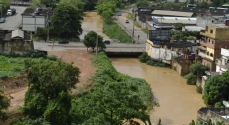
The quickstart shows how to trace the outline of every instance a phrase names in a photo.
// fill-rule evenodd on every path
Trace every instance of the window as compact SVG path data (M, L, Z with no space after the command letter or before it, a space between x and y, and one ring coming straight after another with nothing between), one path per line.
M208 39L208 42L210 42L210 39Z
M207 55L209 55L209 52L207 52Z
M212 39L212 44L214 44L214 41Z
M210 30L210 33L213 33L213 30Z
M214 54L210 53L210 56L213 57L213 55Z

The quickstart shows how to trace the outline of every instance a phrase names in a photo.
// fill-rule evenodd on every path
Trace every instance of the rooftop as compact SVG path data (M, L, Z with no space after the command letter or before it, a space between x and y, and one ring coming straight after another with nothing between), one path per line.
M224 24L209 24L211 25L206 25L208 26L216 28L229 28L229 27Z
M177 23L190 24L196 24L196 22L197 18L193 17L166 17L152 16L153 21L156 23L164 23L173 24Z
M183 28L187 31L198 31L205 30L205 28L197 26L186 26Z
M37 9L31 8L26 8L25 11L20 15L34 15L36 10ZM50 11L46 9L38 9L38 13L37 11L36 15L47 15L48 11L49 13Z
M154 10L151 14L155 15L166 16L171 16L186 17L191 17L195 14L192 12L185 12L177 11L163 10Z

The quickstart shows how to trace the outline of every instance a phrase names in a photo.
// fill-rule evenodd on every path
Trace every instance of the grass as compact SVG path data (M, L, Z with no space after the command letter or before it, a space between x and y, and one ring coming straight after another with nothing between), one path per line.
M20 72L24 70L24 62L25 58L10 58L2 56L0 56L0 65L2 66L0 70L0 78L6 78L10 77L8 78L16 77L20 76Z
M130 35L127 34L117 23L113 22L109 24L103 23L103 32L107 35L112 39L118 39L121 41L119 42L126 43L131 43L131 39L132 40Z

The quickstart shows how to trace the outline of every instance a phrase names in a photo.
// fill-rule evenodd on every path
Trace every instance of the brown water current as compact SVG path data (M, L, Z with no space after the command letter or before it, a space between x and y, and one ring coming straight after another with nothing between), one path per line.
M142 78L146 80L150 84L155 97L161 106L155 107L151 114L151 121L153 125L156 125L160 117L162 121L162 125L188 125L192 120L196 120L197 116L197 110L205 106L202 99L202 95L196 92L196 86L192 85L187 85L185 79L178 75L178 73L171 69L167 68L163 68L150 66L140 62L135 58L110 58L114 67L116 68L116 70L122 73L133 77Z

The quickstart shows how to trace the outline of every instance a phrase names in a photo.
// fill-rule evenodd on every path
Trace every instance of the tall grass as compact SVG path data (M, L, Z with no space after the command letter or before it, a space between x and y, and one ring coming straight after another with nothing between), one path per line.
M127 43L131 43L132 39L131 41L131 36L129 36L122 28L121 29L119 25L114 22L113 22L109 24L104 23L103 26L103 32L107 35L112 39L118 39L121 41L119 42Z

